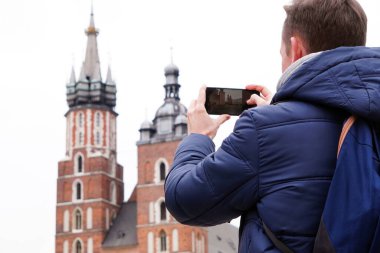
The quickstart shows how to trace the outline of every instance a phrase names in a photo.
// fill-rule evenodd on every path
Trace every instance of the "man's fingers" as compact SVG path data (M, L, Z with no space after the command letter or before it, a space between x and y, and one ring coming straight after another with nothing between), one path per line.
M220 115L216 120L217 125L219 126L221 125L225 122L230 119L231 116L227 114L222 114L224 115Z
M201 89L200 87L198 98L197 101L199 105L203 105L205 104L206 96L206 87L204 84L202 87L201 85Z
M260 85L256 85L250 84L252 85L247 85L246 88L248 90L254 90L258 91L266 98L271 98L272 94L272 93L269 89L264 86Z
M259 105L257 106L263 105L267 105L271 102L264 99L256 94L253 94L249 100L248 99L247 104L252 105Z

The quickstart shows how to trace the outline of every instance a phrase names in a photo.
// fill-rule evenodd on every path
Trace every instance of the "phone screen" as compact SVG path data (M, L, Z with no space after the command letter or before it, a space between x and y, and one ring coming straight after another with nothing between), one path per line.
M245 102L250 98L252 94L259 94L259 91L250 90L229 88L211 87L206 87L206 100L205 104L206 110L209 114L214 114L221 115L219 114L239 115L245 110L249 108L254 107Z

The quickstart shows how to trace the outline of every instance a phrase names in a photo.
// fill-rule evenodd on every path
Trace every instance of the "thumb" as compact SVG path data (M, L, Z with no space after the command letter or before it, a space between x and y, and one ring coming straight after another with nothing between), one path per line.
M224 115L220 115L216 120L217 125L219 126L221 125L225 122L230 119L231 116L227 114L222 114Z
M248 104L254 105L255 104L259 106L261 105L265 105L269 103L261 97L256 94L253 94L248 102Z

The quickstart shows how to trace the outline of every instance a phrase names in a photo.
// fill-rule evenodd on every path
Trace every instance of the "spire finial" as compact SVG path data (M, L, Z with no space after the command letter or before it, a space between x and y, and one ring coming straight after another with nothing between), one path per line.
M91 0L91 5L90 22L88 29L87 27L86 34L88 35L93 34L97 35L98 34L98 30L95 28L94 19L93 4L93 0Z

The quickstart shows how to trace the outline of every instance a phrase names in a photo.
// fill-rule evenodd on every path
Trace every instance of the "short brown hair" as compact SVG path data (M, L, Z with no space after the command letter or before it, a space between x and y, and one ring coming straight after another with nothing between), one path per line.
M292 5L284 6L287 16L283 28L282 39L285 44L288 54L290 49L290 38L293 36L298 36L304 41L307 53L322 51L336 48L340 46L362 46L366 44L367 18L365 12L356 0L293 0Z

